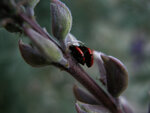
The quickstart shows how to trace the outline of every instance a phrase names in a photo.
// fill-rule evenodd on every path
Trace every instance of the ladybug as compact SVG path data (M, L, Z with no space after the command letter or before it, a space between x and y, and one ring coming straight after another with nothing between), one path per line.
M93 52L91 49L84 46L79 46L79 47L82 51L84 54L85 60L85 64L86 62L87 67L91 67L92 66L94 61Z
M74 57L77 62L83 65L85 64L88 66L86 67L91 67L93 64L94 60L93 55L93 51L91 49L86 47L82 45L82 46L71 45L70 47L69 45L70 52L71 50L71 55Z

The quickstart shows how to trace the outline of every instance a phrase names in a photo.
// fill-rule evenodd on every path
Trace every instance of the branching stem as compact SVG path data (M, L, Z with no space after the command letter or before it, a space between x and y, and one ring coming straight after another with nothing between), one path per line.
M100 87L99 86L84 70L77 64L75 64L77 63L73 61L71 57L68 58L69 64L70 67L68 68L66 68L58 64L53 64L56 66L62 69L62 68L69 73L79 82L95 97L102 103L104 104L106 108L107 108L113 113L123 113L123 112L118 106L115 100L116 99L114 99L109 95Z
M120 109L115 101L115 99L113 98L105 92L104 91L85 71L73 60L69 54L70 53L65 53L58 43L51 38L39 25L39 24L35 23L37 22L33 20L29 18L29 17L22 13L20 13L19 16L26 22L35 30L46 38L50 39L52 41L61 49L64 54L64 56L68 56L66 57L69 62L69 68L67 68L57 63L53 63L53 65L54 65L62 69L63 69L69 73L78 81L94 96L107 108L113 113L122 113L124 112Z

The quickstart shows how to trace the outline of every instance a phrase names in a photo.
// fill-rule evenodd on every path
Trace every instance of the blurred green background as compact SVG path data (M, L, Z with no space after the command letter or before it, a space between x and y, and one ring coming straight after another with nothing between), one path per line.
M62 0L70 9L72 13L73 19L73 24L71 32L73 34L87 46L95 50L100 51L113 56L120 59L126 66L128 70L129 74L129 84L128 88L123 95L124 95L134 109L135 113L146 113L148 109L148 104L150 101L150 32L150 0ZM0 28L0 113L76 113L74 104L75 100L73 96L72 89L73 84L78 84L70 75L56 68L51 66L40 68L34 68L25 63L21 56L19 52L18 45L18 41L20 37L24 37L17 34L13 34L8 32L2 28ZM50 13L50 0L41 0L41 1L36 8L36 17L38 21L42 27L46 27L49 32L51 32ZM97 79L99 77L98 72L96 65L91 68L85 68L93 77Z

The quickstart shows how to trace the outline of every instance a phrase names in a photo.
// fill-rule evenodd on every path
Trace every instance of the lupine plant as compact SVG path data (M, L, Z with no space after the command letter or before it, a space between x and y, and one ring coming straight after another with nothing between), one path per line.
M128 73L126 68L122 62L116 58L97 51L89 49L89 48L84 46L83 42L82 42L73 35L70 32L72 25L72 16L70 11L65 4L58 0L52 0L50 4L50 8L52 21L51 26L52 24L52 36L46 30L46 29L41 27L36 20L34 12L35 7L40 0L0 0L0 20L2 27L3 27L10 32L22 34L26 36L30 39L30 44L26 44L20 39L18 45L22 56L26 63L34 67L39 67L51 65L69 73L70 75L83 85L87 91L84 90L76 85L73 88L74 95L76 99L75 108L76 106L77 113L133 113L133 112L127 101L121 95L127 87L128 83ZM102 87L93 80L88 73L84 70L80 64L84 65L85 63L89 68L92 66L93 62L96 63L100 74L99 78L99 82L104 86Z

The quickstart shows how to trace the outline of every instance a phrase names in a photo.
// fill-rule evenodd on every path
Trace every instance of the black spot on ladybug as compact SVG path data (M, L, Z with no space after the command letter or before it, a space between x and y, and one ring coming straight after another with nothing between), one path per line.
M84 65L85 61L84 53L82 51L78 46L71 45L72 46L69 46L70 51L71 49L71 55L75 58L77 62L83 65Z
M82 51L84 54L85 60L85 64L86 62L87 67L91 67L93 64L94 60L93 55L93 51L91 49L84 46L79 46L79 47Z

